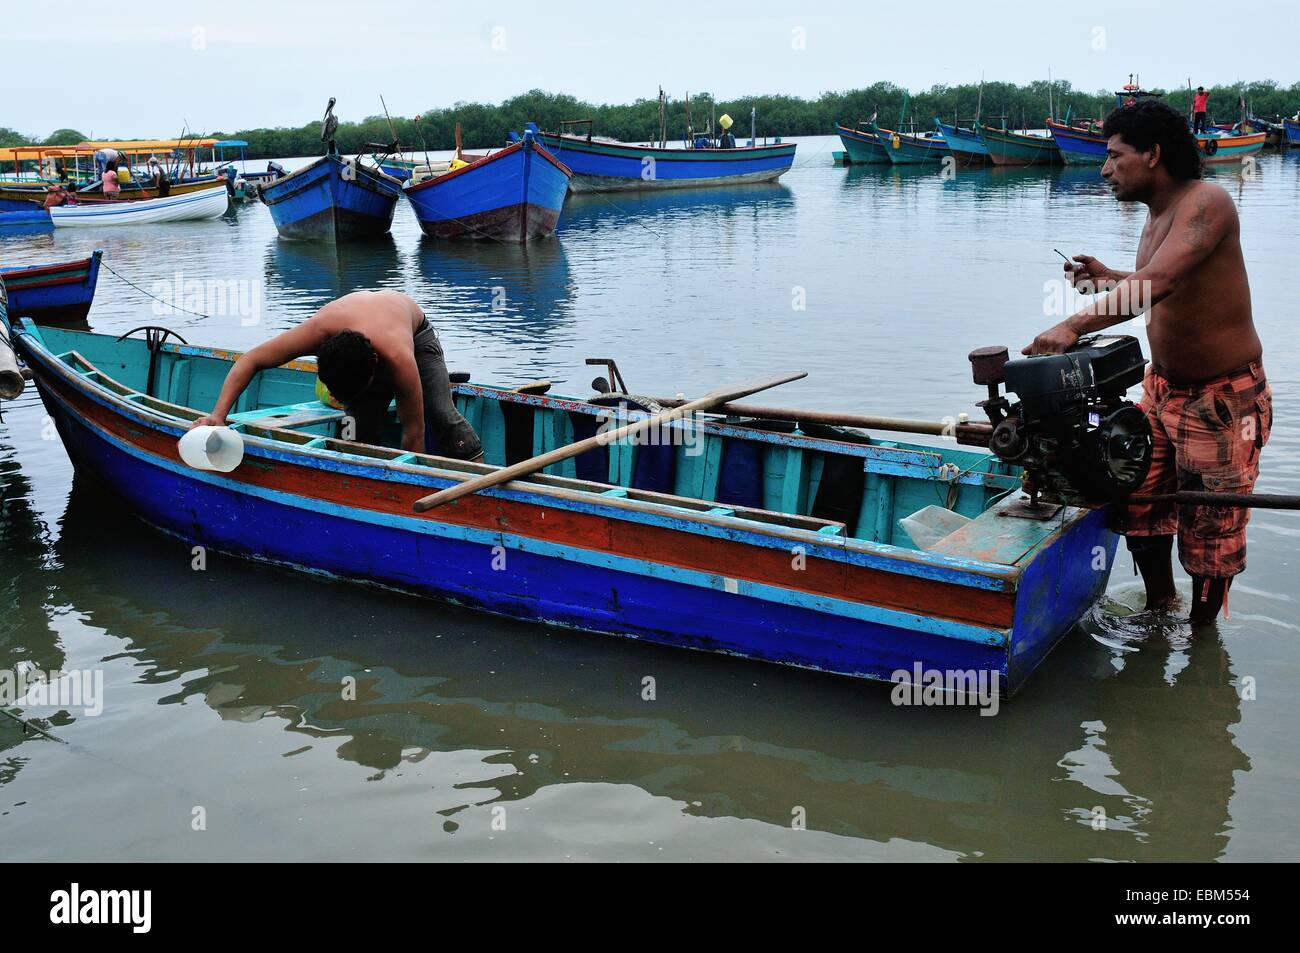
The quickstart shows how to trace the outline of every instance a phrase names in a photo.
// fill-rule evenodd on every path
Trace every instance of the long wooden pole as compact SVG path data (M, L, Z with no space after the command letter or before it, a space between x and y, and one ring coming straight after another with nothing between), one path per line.
M602 433L456 485L417 500L413 505L414 512L423 512L452 501L533 473L551 465L681 418L695 411L704 411L736 399L806 377L805 372L752 379L729 387L715 390L696 400L606 433Z

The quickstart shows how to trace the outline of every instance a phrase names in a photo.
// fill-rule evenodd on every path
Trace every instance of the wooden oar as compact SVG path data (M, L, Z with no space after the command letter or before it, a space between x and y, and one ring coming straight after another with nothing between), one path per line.
M553 464L579 455L597 447L609 444L681 418L697 411L701 411L805 377L807 372L757 378L728 387L715 390L700 398L609 432L602 433L456 485L417 500L413 505L415 512L423 512L452 501L538 471Z

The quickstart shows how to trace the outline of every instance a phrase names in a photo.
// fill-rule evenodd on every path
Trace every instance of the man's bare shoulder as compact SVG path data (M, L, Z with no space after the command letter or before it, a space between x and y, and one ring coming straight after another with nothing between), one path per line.
M1229 214L1236 217L1236 206L1230 194L1221 185L1203 180L1193 180L1186 193L1179 202L1180 210L1187 210L1193 213L1204 212L1211 214Z
M1218 184L1198 180L1193 182L1179 202L1177 215L1184 223L1182 234L1183 240L1193 247L1202 247L1207 244L1216 244L1237 225L1237 210L1234 202L1228 192Z

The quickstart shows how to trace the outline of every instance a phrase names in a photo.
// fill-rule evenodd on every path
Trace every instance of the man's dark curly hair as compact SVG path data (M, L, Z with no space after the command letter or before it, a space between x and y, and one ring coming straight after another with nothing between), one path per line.
M1172 177L1180 181L1202 178L1202 161L1196 140L1188 128L1185 118L1165 103L1156 99L1143 99L1130 106L1121 106L1113 110L1105 117L1102 134L1106 139L1118 133L1124 142L1140 152L1147 152L1156 144L1161 145L1160 160Z
M345 330L327 339L319 348L317 354L318 376L336 399L345 403L357 397L373 376L377 367L378 355L366 336L356 331Z

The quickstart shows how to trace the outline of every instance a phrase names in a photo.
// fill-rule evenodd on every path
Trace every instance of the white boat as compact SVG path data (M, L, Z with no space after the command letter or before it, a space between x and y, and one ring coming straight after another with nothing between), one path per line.
M83 202L75 205L55 207L49 210L53 224L60 227L141 224L209 219L220 217L228 210L228 192L223 182L207 189L173 196L150 199Z

